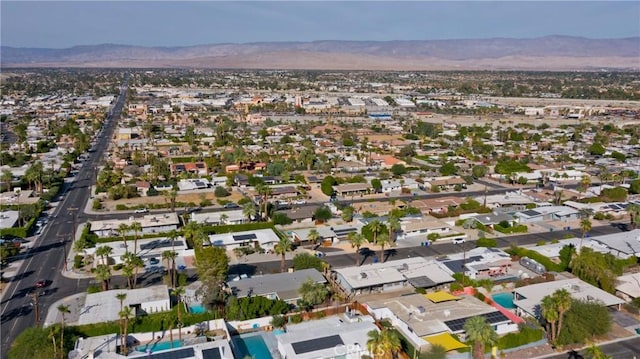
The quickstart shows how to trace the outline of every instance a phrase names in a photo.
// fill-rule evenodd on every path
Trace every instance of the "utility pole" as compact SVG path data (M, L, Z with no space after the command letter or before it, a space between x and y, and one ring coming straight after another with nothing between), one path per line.
M63 249L63 256L64 254L63 261L63 267L64 271L67 271L68 270L67 263L67 258L66 243L66 239L69 234L58 234L57 237L61 238L60 241L61 244Z
M73 223L72 232L72 240L75 240L76 236L76 229L77 225L76 224L77 218L77 214L78 208L76 207L71 207L67 209L69 210L68 211L72 216Z
M34 308L35 324L36 327L39 326L39 317L38 298L38 294L37 290L32 293L33 304L32 302L32 304Z

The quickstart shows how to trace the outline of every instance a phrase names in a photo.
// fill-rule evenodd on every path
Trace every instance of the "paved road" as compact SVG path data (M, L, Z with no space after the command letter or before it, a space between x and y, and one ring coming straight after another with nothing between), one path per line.
M640 358L640 336L636 337L632 337L629 339L600 346L604 353L614 359L635 359ZM568 352L550 356L539 357L541 358L550 359L570 359ZM584 355L584 351L582 350L578 353Z
M28 294L33 293L35 281L44 278L47 282L47 295L38 297L38 310L41 324L45 317L50 305L62 298L87 289L88 283L63 277L61 273L65 265L66 254L70 247L74 221L71 209L77 209L77 224L85 220L82 210L89 196L89 188L95 180L95 169L102 157L124 105L128 75L110 115L106 119L102 136L97 142L96 149L84 163L73 183L67 184L63 190L63 198L54 213L52 219L41 235L36 238L33 248L26 253L24 262L18 274L13 278L6 289L6 293L1 304L0 351L4 358L11 343L17 335L27 328L35 324L35 314L32 297Z

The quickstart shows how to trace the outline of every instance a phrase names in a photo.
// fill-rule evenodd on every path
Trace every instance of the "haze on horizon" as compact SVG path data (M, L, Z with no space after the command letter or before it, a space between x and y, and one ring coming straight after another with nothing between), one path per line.
M239 1L161 2L147 1L131 2L109 1L2 1L0 5L1 15L1 43L6 46L21 47L64 48L80 45L113 44L151 46L185 46L220 43L235 43L334 40L377 41L407 40L474 39L499 37L514 38L532 38L553 35L577 36L591 38L619 38L640 36L640 2L636 1L553 1L541 2L531 1L490 2L480 1L425 2L357 1L294 1L282 2L260 1Z

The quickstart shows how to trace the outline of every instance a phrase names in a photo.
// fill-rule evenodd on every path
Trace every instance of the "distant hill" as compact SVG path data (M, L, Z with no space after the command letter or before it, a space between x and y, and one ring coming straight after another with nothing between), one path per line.
M149 47L106 44L57 49L1 47L0 62L3 67L27 67L50 66L83 67L166 67L276 69L413 70L580 70L615 69L640 70L640 37L613 39L593 39L563 36L548 36L534 39L513 39L503 38L468 40L389 41L346 41L274 42L235 44L217 44L181 47Z

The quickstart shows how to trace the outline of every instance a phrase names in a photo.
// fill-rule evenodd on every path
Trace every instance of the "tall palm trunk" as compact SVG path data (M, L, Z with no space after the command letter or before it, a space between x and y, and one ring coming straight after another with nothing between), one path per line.
M281 272L284 272L285 270L285 254L284 252L281 256Z
M381 244L380 261L382 264L384 261L384 248L385 248L384 244Z

